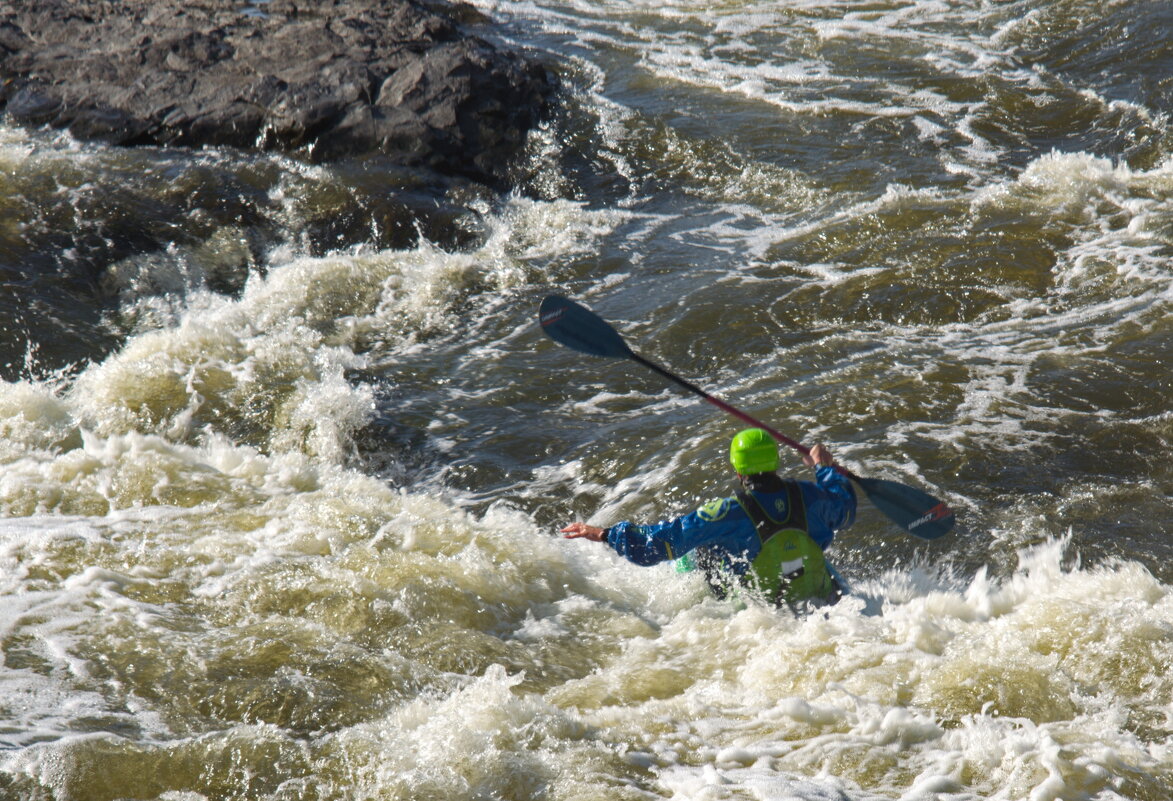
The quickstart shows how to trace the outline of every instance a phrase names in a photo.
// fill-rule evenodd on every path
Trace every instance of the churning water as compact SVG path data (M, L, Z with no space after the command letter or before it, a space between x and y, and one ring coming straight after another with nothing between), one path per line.
M512 46L529 48L562 76L562 108L531 140L517 193L497 198L456 182L422 186L375 158L327 167L227 151L114 150L0 126L0 512L0 797L16 800L377 799L853 799L1168 799L1173 793L1173 546L1173 380L1173 136L1173 10L1167 2L643 2L636 0L477 2ZM552 291L581 300L615 324L633 348L800 440L825 442L857 473L920 485L954 505L960 521L951 536L926 544L903 535L867 504L830 552L854 594L827 612L806 617L709 598L698 576L626 564L604 548L554 535L568 521L654 520L730 491L724 451L738 425L631 363L589 359L548 342L535 325L538 302Z

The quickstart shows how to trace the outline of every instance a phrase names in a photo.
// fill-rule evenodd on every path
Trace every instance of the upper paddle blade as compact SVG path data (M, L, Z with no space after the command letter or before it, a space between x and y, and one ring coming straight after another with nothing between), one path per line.
M566 298L551 294L542 301L539 310L540 323L544 332L555 341L574 350L592 355L606 357L630 357L633 353L616 331L606 322L584 307Z
M947 505L931 495L913 487L893 481L853 477L873 504L890 519L910 534L926 540L936 539L951 530L955 521L953 512Z

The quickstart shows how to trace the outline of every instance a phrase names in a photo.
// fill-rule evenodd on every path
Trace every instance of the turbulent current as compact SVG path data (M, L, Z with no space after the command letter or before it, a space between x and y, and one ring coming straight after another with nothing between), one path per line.
M563 84L556 113L530 137L516 192L500 197L455 184L416 185L377 158L327 166L228 150L112 149L0 123L0 791L4 801L589 800L1168 799L1173 795L1173 379L1173 39L1173 6L1159 0L978 2L475 1L507 44L543 60ZM853 591L838 606L808 616L710 595L696 574L634 566L594 543L558 538L562 523L660 520L732 492L726 449L739 424L632 363L581 356L542 337L537 304L551 292L578 299L615 325L633 349L804 443L823 442L857 474L909 483L947 500L959 518L950 536L926 543L903 534L866 502L828 554ZM404 225L403 191L432 212Z

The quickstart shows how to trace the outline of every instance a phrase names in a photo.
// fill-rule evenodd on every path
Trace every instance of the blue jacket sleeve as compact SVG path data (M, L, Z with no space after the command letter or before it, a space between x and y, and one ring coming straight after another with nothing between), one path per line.
M678 558L704 544L721 543L731 552L741 551L740 544L754 530L735 499L727 498L712 502L689 514L650 525L639 525L625 521L610 528L607 533L607 542L619 555L636 564L646 566Z
M804 500L806 504L809 532L812 538L824 549L830 545L836 531L849 527L855 520L857 499L849 478L830 466L821 466L817 469L815 483L804 482Z
M607 533L607 542L619 555L638 565L649 566L667 560L676 558L676 550L669 544L678 537L680 518L651 525L639 525L626 521L621 522L610 528Z

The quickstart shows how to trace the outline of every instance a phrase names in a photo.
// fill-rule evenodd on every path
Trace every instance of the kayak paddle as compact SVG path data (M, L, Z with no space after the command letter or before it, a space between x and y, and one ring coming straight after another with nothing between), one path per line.
M763 429L778 441L807 456L810 449L634 352L611 325L578 303L557 295L550 295L543 300L539 309L539 318L542 329L553 340L576 351L602 357L630 359L650 369L749 425ZM921 490L895 481L864 478L841 466L836 466L837 470L855 482L878 509L906 532L924 540L935 539L947 533L955 522L954 514L947 504Z

